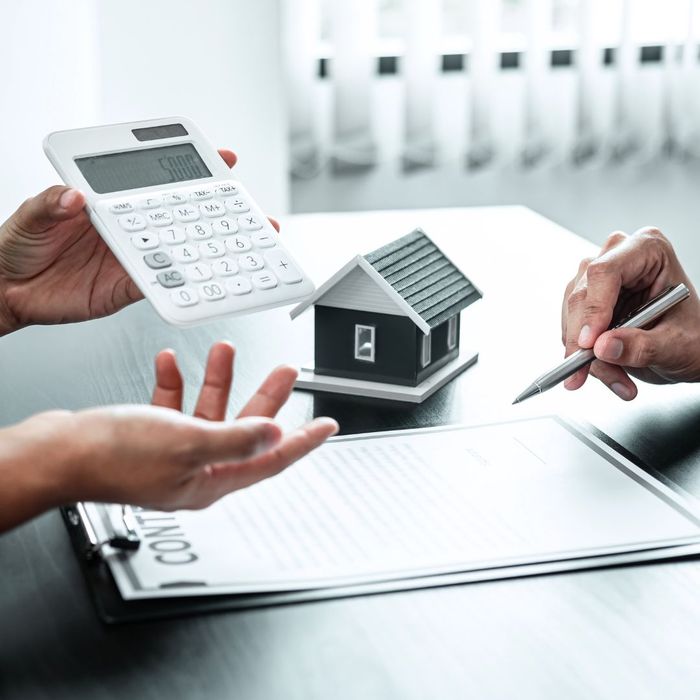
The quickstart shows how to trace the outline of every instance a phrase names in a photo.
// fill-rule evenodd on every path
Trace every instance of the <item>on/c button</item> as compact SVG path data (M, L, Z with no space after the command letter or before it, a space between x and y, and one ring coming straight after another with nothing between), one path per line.
M161 269L169 267L172 265L171 259L162 251L156 251L156 252L145 255L144 260L150 269Z

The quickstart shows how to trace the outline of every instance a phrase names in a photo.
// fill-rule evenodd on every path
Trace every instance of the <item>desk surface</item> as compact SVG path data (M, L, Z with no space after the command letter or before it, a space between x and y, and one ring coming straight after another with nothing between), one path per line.
M110 628L98 622L57 512L47 514L0 539L0 698L244 698L249 699L441 698L697 698L699 693L700 562L685 562L603 570L281 607ZM561 293L581 257L592 253L591 245L527 209L514 207L296 216L284 221L283 236L318 284L358 252L365 252L421 225L486 294L464 330L481 352L479 363L420 407L405 407L296 392L280 418L288 426L322 413L336 416L346 432L490 420L555 412L591 422L675 483L700 497L700 396L697 386L643 387L636 402L625 404L594 383L573 395L560 389L512 408L513 396L561 355L558 325ZM230 407L233 413L273 364L284 362L303 364L312 354L311 314L291 323L284 309L180 332L164 325L144 302L113 318L61 328L33 328L0 340L0 426L45 409L147 401L152 381L152 358L161 347L175 347L193 391L201 377L207 348L215 339L226 338L238 345L237 393ZM509 363L509 352L520 345L526 349L518 363Z

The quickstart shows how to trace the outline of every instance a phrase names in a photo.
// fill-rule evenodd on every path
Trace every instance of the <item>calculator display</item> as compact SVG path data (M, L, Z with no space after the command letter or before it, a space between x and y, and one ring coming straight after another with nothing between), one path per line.
M192 144L185 143L159 147L76 158L75 163L93 190L100 194L207 178L212 175L200 155Z

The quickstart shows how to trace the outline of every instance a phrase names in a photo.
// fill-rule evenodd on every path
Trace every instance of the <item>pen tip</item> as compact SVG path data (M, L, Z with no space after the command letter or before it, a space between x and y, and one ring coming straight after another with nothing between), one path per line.
M512 405L518 404L519 402L518 398L516 398L512 403Z

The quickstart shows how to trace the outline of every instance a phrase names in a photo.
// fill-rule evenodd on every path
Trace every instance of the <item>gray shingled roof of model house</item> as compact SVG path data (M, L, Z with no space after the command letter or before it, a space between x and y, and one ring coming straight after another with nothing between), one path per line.
M443 253L422 230L418 229L362 257L366 260L381 276L432 329L481 298L482 294L473 284Z

